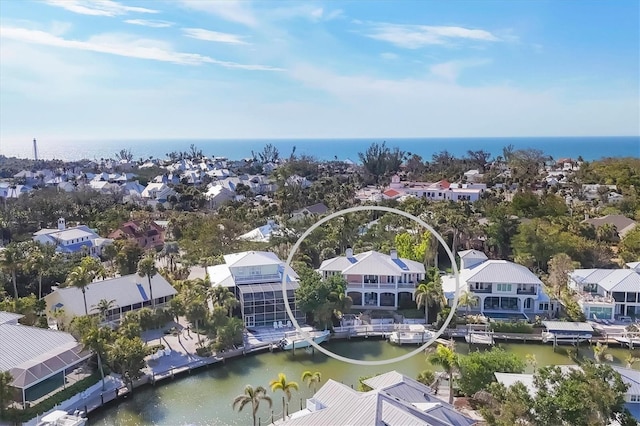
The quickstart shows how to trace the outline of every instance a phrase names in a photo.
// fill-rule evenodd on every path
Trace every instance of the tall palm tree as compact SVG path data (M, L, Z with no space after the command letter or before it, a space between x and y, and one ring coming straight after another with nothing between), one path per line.
M478 298L474 296L471 292L467 291L464 291L460 296L458 303L459 306L463 306L466 308L465 310L465 314L468 318L469 314L470 307L475 307L478 303Z
M415 294L415 299L418 309L424 306L426 323L428 324L428 310L429 306L433 306L442 305L444 296L442 295L441 280L437 268L430 268L427 272L425 279L425 281L421 282L416 289Z
M450 346L440 345L428 357L428 361L432 364L440 367L444 370L448 377L449 387L449 404L453 404L453 378L454 374L458 369L458 355L456 354L452 343Z
M14 295L15 299L18 299L17 277L16 278L17 271L21 266L24 260L24 256L17 244L11 243L0 252L0 269L8 273L11 277L14 290Z
M533 370L534 374L535 374L537 366L537 360L535 354L526 354L525 357L525 363L533 368Z
M292 394L292 390L298 390L299 388L298 383L291 381L287 381L285 373L279 373L277 379L271 381L270 385L272 392L279 390L283 392L283 420L285 420L287 415L288 403L290 401Z
M625 359L626 367L630 369L631 369L634 364L638 362L640 362L640 358L633 356L630 352Z
M233 316L232 315L233 308L235 308L239 303L234 294L227 287L219 286L213 286L210 291L210 297L213 304L223 307L228 310L229 317Z
M49 265L50 260L45 253L45 247L40 245L41 244L35 243L31 248L28 253L27 258L27 265L29 270L37 272L38 280L38 298L41 299L42 297L42 280L44 273Z
M256 414L261 401L266 401L271 408L272 402L271 398L267 395L267 391L261 385L254 389L250 384L245 386L244 393L235 397L232 405L234 410L242 411L245 406L250 403L252 407L253 425L256 426Z
M88 315L88 311L86 297L86 287L95 279L100 276L104 277L105 271L99 261L91 257L88 256L83 258L80 264L71 270L67 278L66 283L67 285L76 287L81 289L83 295L85 311L85 315Z
M302 373L301 379L302 381L307 383L309 388L313 387L314 394L316 392L317 384L320 383L321 379L321 373L317 371L312 373L311 371L307 370Z
M138 265L137 272L140 277L147 277L149 286L150 293L150 297L152 301L153 308L155 308L155 300L153 296L153 292L152 288L151 279L156 275L158 271L156 267L154 258L152 255L148 255L139 261Z
M109 345L113 339L113 333L109 327L92 327L82 338L81 340L84 347L90 349L96 353L98 365L98 368L100 372L102 384L102 390L105 391L105 384L103 364L102 361L106 355Z

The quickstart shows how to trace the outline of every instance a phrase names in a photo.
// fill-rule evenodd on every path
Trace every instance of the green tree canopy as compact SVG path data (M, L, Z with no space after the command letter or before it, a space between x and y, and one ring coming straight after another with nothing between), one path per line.
M477 392L486 389L490 383L495 382L494 372L515 373L523 373L525 366L524 361L514 354L506 352L505 350L493 347L490 351L475 351L466 356L460 356L459 361L460 376L458 383L460 390L466 395L471 396Z

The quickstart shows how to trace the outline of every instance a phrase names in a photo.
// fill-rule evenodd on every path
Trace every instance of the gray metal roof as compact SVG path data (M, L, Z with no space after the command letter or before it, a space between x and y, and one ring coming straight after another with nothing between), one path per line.
M16 321L23 317L23 315L9 312L1 311L0 312L0 325L3 324Z
M97 305L101 299L114 300L115 306L124 307L149 301L150 291L147 277L140 277L137 273L125 276L93 282L85 288L87 305L90 314L97 313L91 307ZM56 290L45 297L48 311L52 309L55 305L65 309L66 316L85 316L85 311L82 291L75 287L65 287ZM177 292L162 275L157 274L151 278L153 297L156 299L177 294Z
M443 426L469 426L476 423L473 419L467 418L445 402L432 396L429 388L392 370L388 373L368 379L365 383L369 385L375 384L386 388L380 388L364 393L358 392L342 384L330 380L314 395L314 399L322 404L324 408L311 412L302 409L300 415L277 424L289 426L293 425L318 426L333 425L376 425L405 426L420 425ZM416 403L403 399L402 395L421 401ZM388 392L391 388L394 393Z
M466 281L469 282L494 283L534 284L538 285L542 284L541 280L526 267L515 263L503 260L489 260L469 269L470 274Z
M543 325L551 332L556 331L586 332L592 333L594 331L592 327L589 323L583 322L575 322L553 321L542 321Z
M577 269L570 273L570 277L575 281L581 284L597 284L603 279L613 272L613 269Z
M23 363L39 356L44 353L49 352L69 343L78 343L70 333L28 326L9 324L0 324L0 363L0 371L7 371Z
M636 370L615 366L611 367L620 374L622 379L629 387L626 392L627 395L640 395L640 372Z
M357 275L399 276L405 273L424 274L425 270L424 265L418 262L403 258L394 259L389 255L373 251L367 251L356 255L351 258L343 257L343 256L327 260L323 262L319 269L321 271L339 271L344 274Z
M607 291L620 292L640 292L640 273L632 269L619 269L613 271L600 281L599 285Z

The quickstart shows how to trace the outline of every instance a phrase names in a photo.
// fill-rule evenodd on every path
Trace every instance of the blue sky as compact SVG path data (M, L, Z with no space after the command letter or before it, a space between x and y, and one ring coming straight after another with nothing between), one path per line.
M2 0L0 11L0 140L10 144L36 136L45 139L224 138L266 138L506 136L640 135L640 38L639 34L640 4L637 0L597 1L363 1L262 1L187 0L126 2L111 0Z

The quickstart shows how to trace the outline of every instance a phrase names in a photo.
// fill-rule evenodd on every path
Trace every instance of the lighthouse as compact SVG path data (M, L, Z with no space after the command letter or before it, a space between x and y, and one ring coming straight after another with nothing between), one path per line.
M33 140L33 150L34 160L37 161L38 159L38 157L37 142L35 137Z

